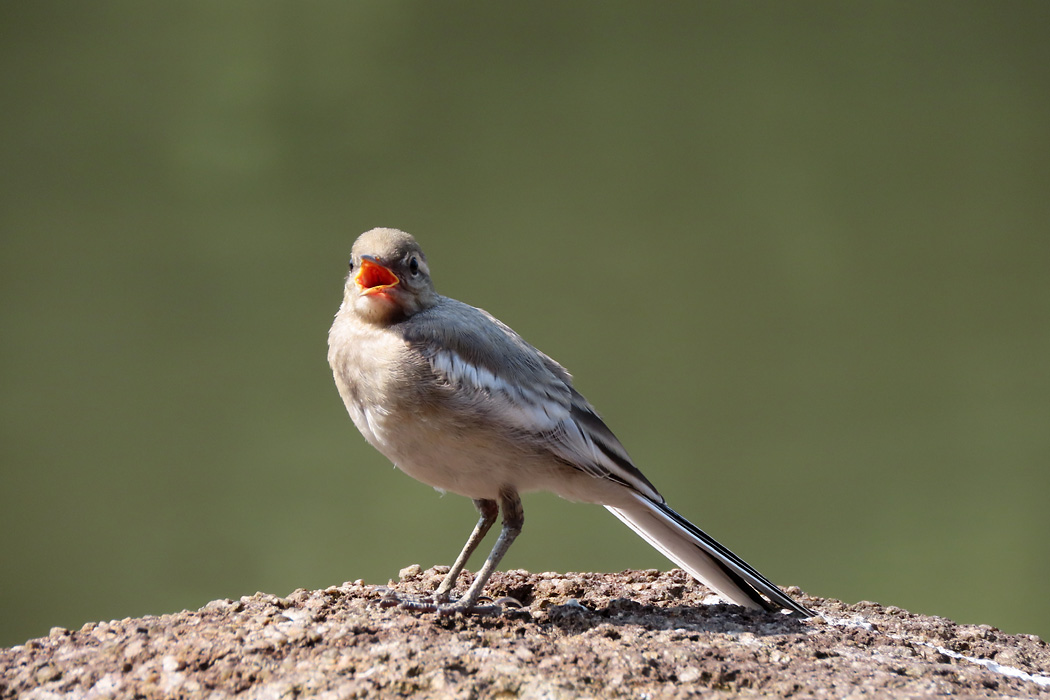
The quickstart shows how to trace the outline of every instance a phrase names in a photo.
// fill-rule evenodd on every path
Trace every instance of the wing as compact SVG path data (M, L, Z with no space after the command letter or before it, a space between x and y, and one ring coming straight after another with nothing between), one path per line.
M510 328L487 312L444 297L437 306L413 316L404 326L404 336L411 349L423 357L438 381L453 388L460 409L468 409L478 420L486 421L566 463L596 477L616 481L661 503L664 499L633 464L622 445L583 396L573 388L570 375L563 367L528 343Z

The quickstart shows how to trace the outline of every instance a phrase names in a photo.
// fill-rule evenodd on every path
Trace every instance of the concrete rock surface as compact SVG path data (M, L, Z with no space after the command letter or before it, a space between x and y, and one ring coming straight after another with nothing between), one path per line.
M197 611L87 624L75 632L55 627L50 635L0 652L0 698L357 698L400 697L479 698L661 698L778 696L804 698L901 697L1050 697L1050 648L1035 635L1008 635L988 626L963 625L865 601L854 605L806 596L795 588L787 591L822 614L805 622L777 613L756 612L712 601L709 591L681 571L626 571L619 574L498 572L487 590L494 597L510 596L524 605L493 616L443 616L380 606L385 588L405 597L431 592L447 568L409 567L386 588L356 582L315 591L298 590L285 598L264 594L211 602Z

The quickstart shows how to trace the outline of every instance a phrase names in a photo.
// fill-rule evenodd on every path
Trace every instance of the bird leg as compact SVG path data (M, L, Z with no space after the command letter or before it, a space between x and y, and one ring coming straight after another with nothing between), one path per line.
M519 496L513 489L503 488L499 496L499 502L488 499L475 499L474 504L481 515L466 544L448 573L431 597L406 599L389 590L385 593L380 603L382 607L397 606L403 609L421 612L437 612L443 615L452 615L458 612L466 614L496 614L500 612L502 600L490 605L477 605L484 587L522 528L524 520L523 509ZM502 529L493 549L463 597L449 603L457 579L469 559L494 523L501 508L503 513ZM521 604L511 599L507 603Z
M499 497L503 516L501 532L490 554L469 588L463 597L452 603L440 605L437 612L444 615L451 615L458 612L467 613L491 613L498 612L500 605L478 606L477 603L486 584L515 539L522 530L524 519L523 508L518 494L512 488L506 487L501 490ZM473 534L463 552L469 556L467 550L475 538ZM447 583L451 589L450 580L447 576L438 591L444 588ZM461 569L466 557L461 553L462 564L458 559L457 564ZM496 505L491 501L481 501L485 503ZM482 520L479 524L486 518L483 510Z
M447 603L458 577L469 559L488 532L498 515L499 509L496 501L485 499L476 499L473 503L480 514L480 518L458 557L448 573L433 595L433 600L437 603Z

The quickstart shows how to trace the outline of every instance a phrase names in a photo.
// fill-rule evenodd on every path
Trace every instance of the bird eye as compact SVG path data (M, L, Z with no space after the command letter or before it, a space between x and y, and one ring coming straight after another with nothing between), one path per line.
M352 272L354 268L354 263L353 259L350 259L349 264L349 270Z
M415 275L419 273L419 261L417 257L413 256L409 262L409 269L412 274Z

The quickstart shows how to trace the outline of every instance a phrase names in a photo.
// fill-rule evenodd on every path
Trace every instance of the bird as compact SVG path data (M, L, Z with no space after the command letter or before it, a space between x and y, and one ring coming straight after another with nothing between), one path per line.
M662 554L732 603L756 610L781 611L800 619L816 613L792 599L750 565L670 507L588 401L575 388L567 370L486 311L436 293L424 251L412 235L394 228L375 228L361 234L353 244L343 298L328 335L328 358L337 388L351 419L367 441L404 473L441 491L470 497L480 516L462 551L432 595L422 600L402 601L403 607L429 610L448 615L488 612L493 606L482 604L484 587L524 525L521 493L548 491L571 501L601 504ZM458 576L502 512L502 525L495 544L468 588L457 600L452 597Z

